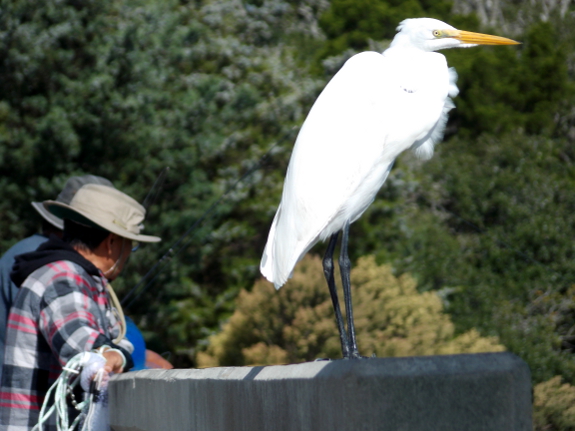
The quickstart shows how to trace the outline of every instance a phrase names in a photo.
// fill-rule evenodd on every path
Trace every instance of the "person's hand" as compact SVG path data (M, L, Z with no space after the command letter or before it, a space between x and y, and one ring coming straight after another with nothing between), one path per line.
M150 350L146 350L146 368L155 369L174 369L173 365L156 352Z
M104 368L108 373L112 372L113 373L121 373L123 370L124 357L118 352L114 350L106 350L102 355L106 360L106 364Z

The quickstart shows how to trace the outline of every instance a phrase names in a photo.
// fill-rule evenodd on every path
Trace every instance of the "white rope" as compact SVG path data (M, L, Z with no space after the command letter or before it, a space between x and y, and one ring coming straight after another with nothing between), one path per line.
M93 411L94 395L91 391L83 402L75 402L73 396L73 390L80 382L81 377L80 371L91 359L93 355L103 356L99 353L83 352L72 357L63 368L61 374L56 381L50 388L46 394L45 399L40 412L38 423L33 427L32 431L42 431L45 424L52 414L56 413L56 425L58 431L73 431L80 421L84 418L84 424L81 431L90 429L90 423L89 419ZM80 412L74 421L70 424L68 413L69 406L66 399L68 395L72 395L73 407ZM103 367L97 371L93 381L98 390L105 372ZM47 407L53 394L54 400L54 404L49 408Z
M110 283L107 284L107 289L111 299L114 312L115 310L116 317L120 325L120 332L119 336L115 339L113 341L114 344L117 344L126 336L127 328L125 317L121 304L116 295L115 292Z

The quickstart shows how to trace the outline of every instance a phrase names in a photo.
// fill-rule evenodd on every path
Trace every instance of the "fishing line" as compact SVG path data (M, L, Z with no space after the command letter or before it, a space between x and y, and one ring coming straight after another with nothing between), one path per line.
M202 222L209 215L216 209L219 205L240 183L251 175L261 167L275 148L284 142L292 133L296 127L293 127L285 133L281 139L274 143L260 159L247 171L238 179L204 212L168 250L140 280L123 298L122 303L122 308L129 308L151 285L156 279L171 259L179 254L184 249L188 246L192 239L191 237L184 241ZM149 277L151 277L147 283L136 295L136 292ZM132 295L135 295L128 304L127 302Z
M142 205L146 210L146 215L148 214L148 210L155 202L160 192L168 172L170 168L168 166L163 168L154 183L152 187L143 201Z

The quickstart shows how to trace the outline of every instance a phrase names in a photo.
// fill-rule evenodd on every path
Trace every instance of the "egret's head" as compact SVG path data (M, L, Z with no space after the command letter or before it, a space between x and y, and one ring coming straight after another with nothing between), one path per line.
M428 18L417 18L415 19L407 19L401 22L397 29L398 33L393 40L390 47L407 47L419 49L425 51L435 51L443 49L454 48L458 47L462 48L471 47L478 45L512 45L520 43L506 38L459 30L439 20Z

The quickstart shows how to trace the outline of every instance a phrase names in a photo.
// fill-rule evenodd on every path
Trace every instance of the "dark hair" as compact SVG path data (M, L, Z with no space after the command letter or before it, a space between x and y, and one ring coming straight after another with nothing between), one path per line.
M53 225L44 219L42 219L42 233L45 237L49 237L52 234L60 235L61 237L62 231L62 230Z
M106 230L99 228L83 225L68 219L64 219L64 229L63 240L69 244L70 246L92 251L98 247L108 236L111 233Z

